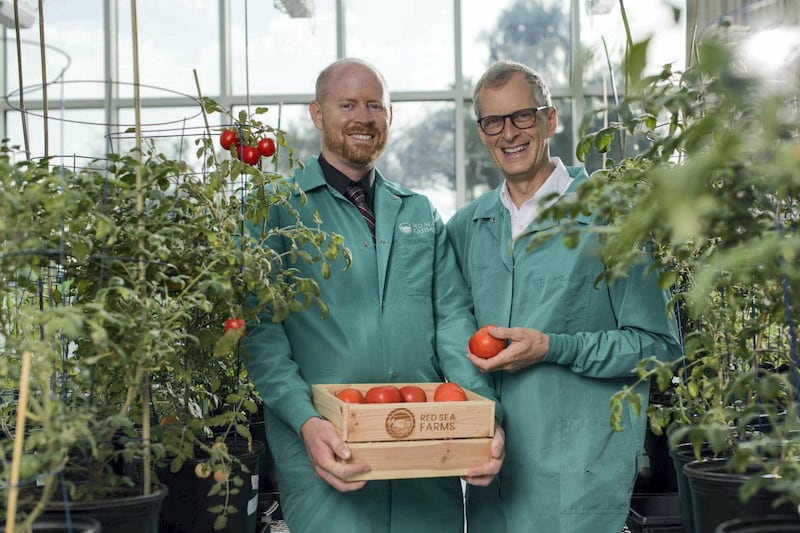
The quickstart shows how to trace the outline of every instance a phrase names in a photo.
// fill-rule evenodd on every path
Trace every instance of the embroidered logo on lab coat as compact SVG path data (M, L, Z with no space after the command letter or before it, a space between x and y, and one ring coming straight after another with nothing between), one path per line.
M421 234L433 232L435 231L435 224L432 222L425 222L421 223L401 223L398 225L398 229L401 233L409 235L410 234Z

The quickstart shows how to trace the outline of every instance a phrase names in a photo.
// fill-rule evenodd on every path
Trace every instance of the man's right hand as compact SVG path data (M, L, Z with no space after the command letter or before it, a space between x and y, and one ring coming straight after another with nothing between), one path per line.
M301 434L311 463L316 475L325 481L338 491L345 492L361 489L367 481L346 481L347 477L370 471L369 464L351 464L346 462L351 456L350 450L329 421L321 418L313 417L306 421L301 428Z

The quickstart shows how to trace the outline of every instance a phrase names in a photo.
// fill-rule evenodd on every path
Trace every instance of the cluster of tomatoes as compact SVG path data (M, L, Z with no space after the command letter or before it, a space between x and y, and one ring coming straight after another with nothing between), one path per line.
M223 129L220 135L219 141L222 148L226 150L233 148L236 156L248 165L257 165L261 157L271 157L275 152L275 141L269 137L265 137L259 140L255 146L247 144L240 143L236 131L229 129ZM238 151L241 150L241 155Z
M381 403L424 402L428 401L427 395L421 387L414 385L406 385L399 388L393 385L382 385L369 388L365 394L355 388L348 387L337 392L335 396L345 403ZM458 384L451 382L445 382L436 387L433 396L433 401L439 402L446 401L467 401L466 393Z

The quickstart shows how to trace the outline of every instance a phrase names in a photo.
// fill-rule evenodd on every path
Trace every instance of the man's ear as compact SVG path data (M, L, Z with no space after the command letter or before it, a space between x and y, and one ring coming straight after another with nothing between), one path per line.
M547 110L548 138L553 137L556 131L558 122L558 113L556 107L552 106Z
M320 103L316 99L309 102L309 113L310 117L316 128L322 130L322 126L321 107Z

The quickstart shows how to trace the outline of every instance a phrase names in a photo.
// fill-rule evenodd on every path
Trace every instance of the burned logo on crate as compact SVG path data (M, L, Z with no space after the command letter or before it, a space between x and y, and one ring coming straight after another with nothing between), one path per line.
M415 418L413 413L409 410L405 408L398 408L391 411L386 417L385 426L387 434L394 438L400 439L409 436L413 431L415 427Z
M432 431L454 431L456 428L456 415L453 413L431 413L429 414L424 414L420 416L419 432Z

